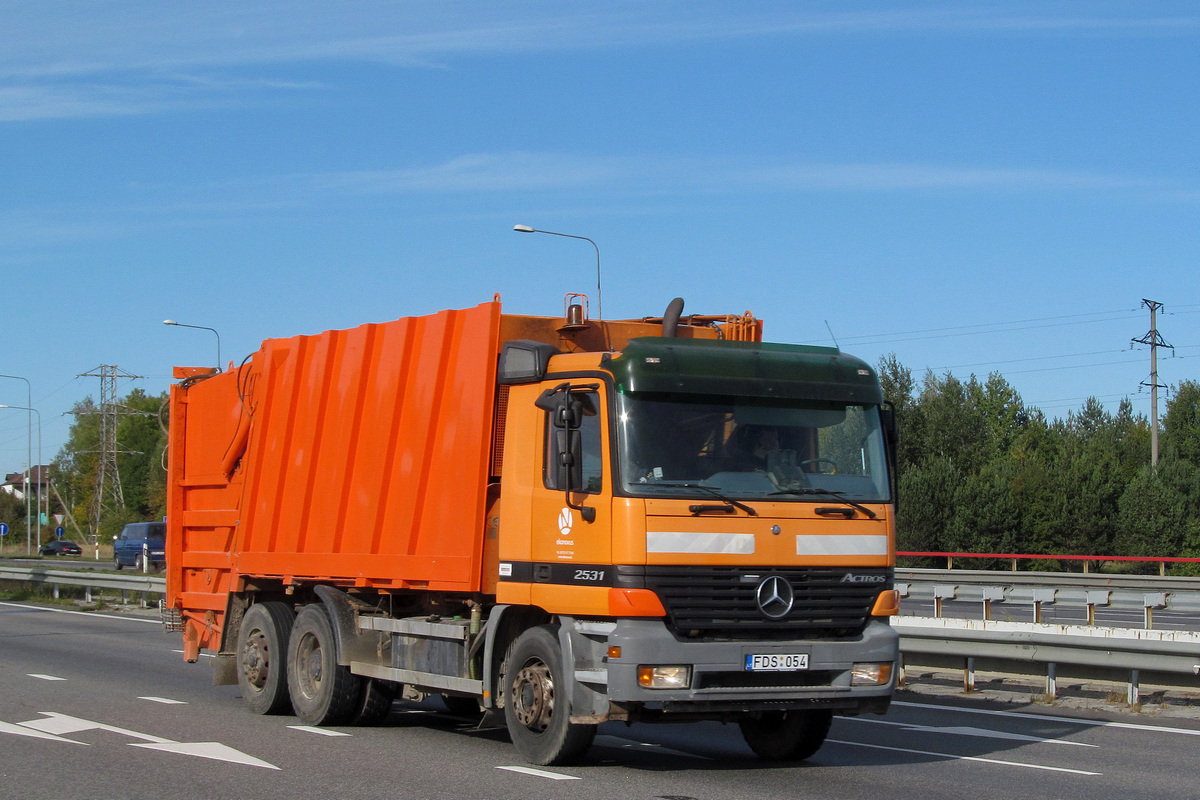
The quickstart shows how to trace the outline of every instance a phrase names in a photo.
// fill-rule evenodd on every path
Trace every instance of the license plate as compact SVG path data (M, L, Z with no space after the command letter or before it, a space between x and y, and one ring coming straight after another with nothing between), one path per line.
M798 671L808 669L809 654L746 654L745 668L749 671Z

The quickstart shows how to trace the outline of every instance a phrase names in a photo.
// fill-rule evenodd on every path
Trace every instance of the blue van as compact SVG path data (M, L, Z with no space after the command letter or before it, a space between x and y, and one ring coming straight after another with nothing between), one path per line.
M150 569L160 570L165 566L165 522L144 522L127 524L119 536L114 537L114 566L119 570L126 566L134 567L140 571L144 570L143 559L144 553L148 555Z

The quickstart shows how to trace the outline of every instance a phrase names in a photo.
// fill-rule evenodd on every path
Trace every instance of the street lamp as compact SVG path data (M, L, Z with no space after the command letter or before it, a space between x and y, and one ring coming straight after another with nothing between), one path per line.
M592 244L596 251L597 273L597 306L598 310L597 319L603 319L602 308L601 279L600 252L597 244L590 238L583 236L544 230L536 229L530 226L517 224L513 229L516 232L531 233L539 233L577 239L585 240Z
M32 412L27 413L27 464L31 470L32 464ZM7 378L25 381L27 388L27 406L32 407L31 390L31 385L29 380L21 376L7 375L0 375L0 378ZM29 544L29 532L32 526L32 516L29 512L29 505L26 501L27 513L27 555L31 555ZM39 435L40 433L40 421L39 423Z
M181 323L170 319L162 321L164 325L183 327L208 330L214 333L217 339L217 371L222 372L220 346L220 337L218 332L213 328L205 326L200 326Z
M0 409L25 410L31 414L36 414L38 421L38 456L39 478L45 478L42 474L42 463L41 419L40 412L30 407L23 407L0 404ZM39 488L37 500L37 517L40 541L41 511L42 497L46 494L39 483ZM32 484L32 465L27 469L26 500L27 514L29 509L29 488ZM31 544L31 529L27 523L27 555L31 555L32 551ZM29 448L32 449L32 436L30 431L30 441ZM46 501L47 515L49 506L47 496Z

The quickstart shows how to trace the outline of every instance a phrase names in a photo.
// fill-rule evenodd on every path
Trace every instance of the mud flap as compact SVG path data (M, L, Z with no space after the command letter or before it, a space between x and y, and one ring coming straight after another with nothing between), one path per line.
M569 617L559 617L559 639L564 661L564 674L569 682L568 695L571 699L571 722L579 724L598 724L609 719L610 705L607 688L608 677L606 664L608 636L615 627L614 623L579 620Z

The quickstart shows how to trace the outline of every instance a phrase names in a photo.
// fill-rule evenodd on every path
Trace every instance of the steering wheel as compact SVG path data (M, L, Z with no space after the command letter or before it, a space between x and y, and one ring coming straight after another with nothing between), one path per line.
M813 458L800 461L798 466L803 467L811 465L818 465L817 474L836 474L838 467L837 461L827 458ZM819 465L828 465L832 468L827 472L819 468Z

